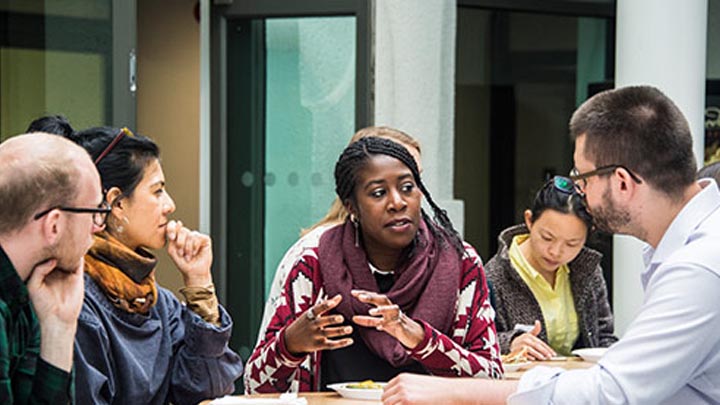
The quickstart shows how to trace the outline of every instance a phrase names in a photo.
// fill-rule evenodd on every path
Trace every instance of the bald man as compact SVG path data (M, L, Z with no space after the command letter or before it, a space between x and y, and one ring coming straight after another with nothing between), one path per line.
M109 208L103 206L100 178L86 150L61 137L40 133L15 136L0 145L0 403L68 403L71 398L71 373L73 357L73 345L78 317L83 301L83 256L92 243L94 233L102 229Z

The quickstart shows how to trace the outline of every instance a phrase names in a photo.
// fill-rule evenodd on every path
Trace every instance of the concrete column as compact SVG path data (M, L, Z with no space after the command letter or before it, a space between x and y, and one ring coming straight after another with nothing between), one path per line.
M708 0L617 0L616 87L642 84L653 85L669 96L679 107L689 121L694 140L694 153L700 165L703 160L704 134L703 118L704 114L706 63L706 36ZM614 236L614 296L615 324L618 335L622 335L640 307L643 295L640 280L640 274L644 268L641 253L642 244L633 238L625 236Z
M423 179L438 204L447 210L456 228L462 233L463 215L462 201L453 199L454 125L454 95L456 16L457 5L455 0L376 0L375 8L375 124L391 126L406 132L421 141L423 152Z

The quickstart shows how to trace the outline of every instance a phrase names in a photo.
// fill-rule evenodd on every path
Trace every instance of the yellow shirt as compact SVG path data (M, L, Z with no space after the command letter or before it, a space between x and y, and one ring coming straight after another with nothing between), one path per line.
M554 288L533 268L523 255L519 247L530 236L527 234L515 236L509 249L509 256L512 266L531 290L541 309L544 319L549 344L559 355L569 355L578 337L578 321L569 279L569 269L567 265L563 265L558 268Z

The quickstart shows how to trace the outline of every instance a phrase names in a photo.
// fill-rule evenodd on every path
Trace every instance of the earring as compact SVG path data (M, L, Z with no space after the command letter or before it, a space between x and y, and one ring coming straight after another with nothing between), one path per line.
M119 224L116 226L115 227L115 232L119 234L122 234L124 231L124 227L123 222L124 224L128 224L129 226L129 221L127 217L125 216L123 216L122 221L123 223Z
M355 229L355 247L359 247L359 222L357 218L354 214L350 214L350 219Z

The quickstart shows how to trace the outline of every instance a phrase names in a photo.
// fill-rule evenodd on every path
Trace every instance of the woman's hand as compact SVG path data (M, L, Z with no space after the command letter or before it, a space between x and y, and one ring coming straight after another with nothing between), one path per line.
M213 258L212 255L212 246L210 237L197 231L193 231L183 226L182 222L172 220L167 224L166 235L168 243L167 248L168 253L183 276L186 287L196 286L205 287L212 284L211 266Z
M353 322L361 326L369 327L373 327L379 330L384 331L395 338L407 348L412 350L423 341L425 336L423 327L419 324L404 314L400 309L398 305L393 304L387 296L371 292L360 290L353 290L352 295L361 302L376 306L368 311L370 316L357 315L353 317Z
M556 356L556 352L546 343L537 337L542 329L540 321L536 320L533 329L514 338L511 343L510 348L511 353L521 350L523 348L527 348L526 355L530 360L547 360L552 357Z
M298 357L305 354L325 350L333 350L343 348L353 344L353 340L348 337L337 339L352 334L352 326L335 326L343 323L345 318L341 315L323 315L337 306L342 300L342 296L339 294L330 299L322 301L309 309L291 323L287 328L284 335L286 349L292 354Z

